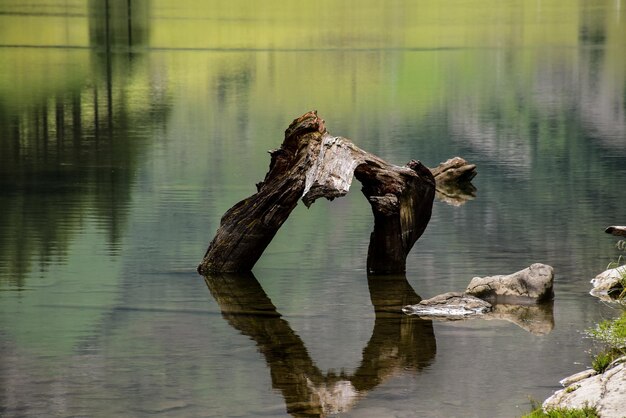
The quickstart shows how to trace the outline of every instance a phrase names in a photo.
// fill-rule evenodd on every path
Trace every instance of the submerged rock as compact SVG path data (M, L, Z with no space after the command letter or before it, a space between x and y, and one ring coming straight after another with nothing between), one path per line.
M602 418L620 418L625 416L626 410L625 402L626 398L626 356L614 361L603 374L594 374L590 371L578 373L563 380L570 385L556 392L543 403L543 410L559 408L582 408L586 406L595 407Z
M479 298L493 300L501 298L509 300L519 298L531 299L535 301L544 301L553 298L553 285L554 275L552 266L539 263L535 263L529 267L520 271L507 275L502 275L483 277L474 277L469 284L465 292L466 294L475 296Z
M470 316L483 314L490 311L492 307L491 303L475 297L458 292L449 292L429 299L423 300L417 304L403 307L403 312L410 315L417 315L421 317L444 317L452 319L458 319Z
M591 281L593 287L590 293L594 296L604 299L611 299L617 297L624 291L624 286L623 281L626 276L626 264L612 269L609 269L599 274L593 279Z
M528 332L537 335L547 335L553 330L554 326L552 303L543 304L523 305L497 304L493 305L486 301L458 292L449 292L421 302L415 305L408 305L403 308L403 312L409 315L417 315L424 319L441 320L456 320L476 318L487 320L504 320L513 323Z

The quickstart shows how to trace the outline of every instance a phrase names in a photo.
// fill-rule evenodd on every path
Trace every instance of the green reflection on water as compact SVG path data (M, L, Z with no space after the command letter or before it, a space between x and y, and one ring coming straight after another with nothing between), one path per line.
M77 341L92 329L101 317L101 310L110 307L117 295L111 290L119 279L120 262L110 256L118 254L126 222L133 178L142 153L168 111L167 93L153 84L142 55L129 53L129 45L111 33L130 24L125 17L112 13L110 17L98 9L99 2L92 2L87 10L82 2L47 8L37 14L37 8L5 2L0 7L4 7L1 43L14 46L0 49L0 254L0 286L7 291L26 291L3 305L3 319L10 319L13 336L20 345L44 351L50 356L65 355L73 350ZM136 8L135 15L140 27L145 20ZM141 40L141 30L132 30L135 42ZM69 274L62 266L72 266Z
M108 239L113 246L122 231L133 171L153 123L163 119L174 87L180 112L189 118L174 121L179 125L207 118L212 149L205 164L211 167L211 186L217 188L227 182L236 161L223 160L244 151L254 173L263 172L268 161L256 156L275 146L288 120L302 110L318 108L337 132L368 145L372 151L393 156L398 143L404 156L426 159L431 165L450 156L440 145L440 137L464 137L461 149L510 166L531 179L533 199L548 206L568 198L563 193L581 181L592 184L586 189L611 192L621 186L613 165L580 134L588 124L599 134L602 147L614 148L623 146L626 61L623 11L611 3L554 1L543 4L482 2L480 7L470 1L380 4L376 2L337 5L327 0L304 13L300 4L277 2L157 2L112 0L107 2L67 2L46 7L9 1L2 2L0 33L1 50L0 69L0 104L3 189L14 197L3 208L3 281L20 286L35 259L42 265L62 256L76 230L81 228L80 214L92 209L108 230ZM394 125L406 119L417 133L414 140L394 137ZM584 196L572 215L583 220L595 209L592 199ZM257 50L253 53L180 54L179 49L235 50ZM242 194L230 191L215 210L220 213ZM593 175L584 170L568 170L570 163L586 160ZM448 121L449 126L428 127L432 120ZM237 139L243 129L260 133ZM524 212L509 217L535 216ZM320 224L314 215L308 224ZM494 180L484 179L487 188Z
M2 337L8 335L16 353L41 350L67 360L82 347L84 336L112 335L92 343L98 348L136 356L122 359L102 353L104 365L119 368L110 373L100 370L103 381L119 381L118 398L134 387L151 403L177 383L191 404L205 405L202 390L220 388L220 377L210 364L197 367L204 347L197 347L193 357L183 350L172 364L170 353L179 346L161 335L161 320L173 318L167 314L115 316L111 311L136 304L179 307L180 300L151 283L149 294L131 293L139 301L121 298L139 278L140 262L156 271L196 266L223 211L250 193L268 168L266 150L276 148L289 121L305 111L318 108L331 133L352 138L360 146L400 165L415 157L431 166L457 153L478 164L478 197L463 211L438 206L431 226L413 253L411 269L418 270L425 289L439 289L429 279L502 272L514 262L518 268L554 256L560 269L579 276L560 276L561 286L585 290L582 278L610 258L611 245L597 233L604 225L623 223L625 203L623 193L626 90L626 7L618 1L362 1L304 3L271 1L72 1L40 3L7 0L0 2L0 285ZM309 212L299 207L260 263L265 272L282 264L301 281L268 279L264 285L283 314L295 313L316 292L315 279L299 272L320 263L334 270L362 270L371 217L361 195L341 202L318 202ZM189 346L199 331L178 315L172 328L187 334ZM249 381L247 366L237 363L231 378L240 386ZM141 383L146 367L159 386L147 390ZM241 392L230 401L234 410L252 394ZM140 252L144 243L157 243L150 254ZM80 401L77 412L83 414L92 404ZM190 375L186 381L172 370L180 368ZM82 377L88 395L94 382ZM572 312L576 319L593 314ZM100 322L114 322L113 331ZM177 281L169 277L158 285ZM213 335L201 335L209 344Z
M129 24L125 16L104 17L93 2L89 9L90 50L42 49L29 36L41 26L44 33L51 32L46 39L56 39L54 32L85 25L87 16L70 5L65 9L70 16L56 15L56 9L47 10L45 15L2 15L9 21L3 30L12 35L1 40L31 47L2 48L0 64L0 151L2 158L0 185L4 202L0 248L7 261L0 266L3 280L20 287L32 261L43 264L65 252L75 232L83 227L85 215L101 219L111 246L118 242L130 196L130 184L139 154L151 132L139 130L138 126L149 128L167 112L167 97L150 84L150 77L142 57L112 52L111 47L117 39L107 33ZM57 23L58 18L64 19L65 26ZM18 42L15 33L24 35ZM68 39L75 39L71 33Z

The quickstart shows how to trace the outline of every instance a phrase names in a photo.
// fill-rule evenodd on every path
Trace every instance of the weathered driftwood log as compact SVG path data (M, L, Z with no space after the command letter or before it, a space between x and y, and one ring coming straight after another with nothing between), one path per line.
M324 121L313 110L293 121L285 133L285 138L280 149L270 151L271 157L270 167L263 182L257 184L257 193L238 203L225 213L215 236L197 270L202 274L213 272L249 272L301 198L308 207L321 196L330 200L347 194L353 175L363 184L362 191L370 203L375 221L368 252L367 268L370 273L392 273L405 271L406 257L416 240L422 235L430 218L435 191L435 180L430 170L418 161L413 160L403 167L393 165L359 148L347 139L330 135L325 128Z
M437 183L437 186L444 184L456 183L457 184L471 181L476 175L476 165L468 163L467 161L460 157L455 157L441 163L436 167L430 169Z
M369 158L356 168L354 175L363 184L362 191L370 203L374 217L374 229L370 237L367 260L367 269L370 274L378 274L401 273L406 271L406 257L416 241L423 233L430 219L435 192L435 186L431 172L418 161L411 160L406 167L393 166L368 153Z

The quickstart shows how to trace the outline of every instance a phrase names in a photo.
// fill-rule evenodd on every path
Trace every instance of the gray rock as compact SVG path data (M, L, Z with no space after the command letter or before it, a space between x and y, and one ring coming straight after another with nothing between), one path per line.
M591 281L593 287L590 293L593 295L602 299L610 299L619 295L624 289L622 282L623 279L626 275L626 265L607 270L599 274L593 279Z
M559 381L562 386L566 388L572 385L590 377L594 376L599 373L593 369L588 369L583 371L567 377Z
M502 275L483 277L474 277L469 284L465 292L466 294L475 296L482 299L497 300L504 302L519 301L518 299L531 299L538 302L548 300L553 297L553 285L554 275L552 266L536 263L523 270L507 275Z
M474 315L479 315L490 311L492 307L490 303L478 298L458 292L449 292L429 299L423 300L420 303L403 307L403 312L410 315L417 315L421 317L434 317L454 319L459 319Z
M543 403L543 410L558 408L581 408L586 405L596 408L600 416L604 418L620 418L626 416L626 362L626 356L613 362L611 367L603 373L580 379L575 379L576 375L569 377L572 381L569 386L556 392Z

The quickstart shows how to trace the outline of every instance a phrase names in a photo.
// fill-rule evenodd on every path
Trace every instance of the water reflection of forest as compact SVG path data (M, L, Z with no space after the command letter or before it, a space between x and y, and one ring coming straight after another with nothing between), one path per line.
M145 7L135 7L132 19L111 2L109 11L104 9L104 3L92 1L89 7L90 50L66 53L62 50L47 51L25 50L35 67L27 69L32 73L46 73L50 66L62 65L66 74L53 89L29 92L18 98L0 97L0 203L2 214L0 218L0 280L18 287L24 286L23 279L36 261L44 268L49 262L62 259L73 236L83 223L85 215L99 219L111 246L115 246L123 230L129 201L132 177L153 130L158 128L168 110L167 99L143 80L140 88L134 86L145 64L140 56L134 52L134 47L147 41L148 22ZM80 70L88 62L93 70L85 74Z

